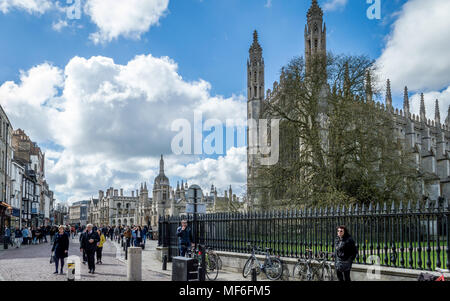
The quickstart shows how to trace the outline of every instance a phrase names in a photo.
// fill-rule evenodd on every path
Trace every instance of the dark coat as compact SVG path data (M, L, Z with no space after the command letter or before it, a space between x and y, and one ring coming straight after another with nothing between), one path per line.
M193 241L192 234L192 232L189 226L184 230L183 231L181 225L177 230L177 235L179 239L179 244L183 246L190 246L192 241Z
M54 250L56 258L63 258L68 257L68 254L64 252L69 249L69 238L66 233L61 234L57 233L55 237L52 249L52 253Z
M100 238L97 232L93 230L92 231L89 235L88 231L82 234L80 248L85 250L87 252L95 252L97 248L97 244L100 240ZM91 243L88 241L91 239L95 240Z
M351 236L347 236L340 239L338 236L335 241L335 250L336 270L340 272L345 272L351 270L354 259L356 258L357 250L355 243Z
M15 230L15 238L22 238L23 236L22 232L19 228L19 230Z

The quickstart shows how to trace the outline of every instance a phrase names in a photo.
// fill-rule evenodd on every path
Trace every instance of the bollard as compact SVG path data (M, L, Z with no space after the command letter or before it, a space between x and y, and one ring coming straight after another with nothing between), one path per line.
M142 279L142 248L138 247L130 247L129 250L129 259L127 265L127 277L128 281L141 281Z
M164 255L163 258L163 263L162 270L165 270L163 271L167 270L167 255Z
M201 263L199 267L198 272L199 281L204 281L206 280L205 275L206 277L206 259L205 248L203 245L199 245L199 252Z
M256 282L257 280L257 272L255 267L253 267L252 270L251 275L252 273L251 280L252 282Z
M73 260L69 260L68 262L67 275L67 281L75 281L75 262Z

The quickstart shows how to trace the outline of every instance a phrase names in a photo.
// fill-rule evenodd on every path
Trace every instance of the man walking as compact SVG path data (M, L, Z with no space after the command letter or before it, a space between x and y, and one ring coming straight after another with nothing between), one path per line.
M4 242L5 250L8 246L9 243L10 245L11 239L11 231L8 226L5 226L5 231Z
M15 236L15 240L16 248L20 248L21 244L22 244L23 236L22 231L18 228L20 227L16 227L15 234L14 232Z
M177 235L179 240L179 244L180 256L184 257L185 256L188 249L191 245L194 246L191 229L187 224L187 220L182 220L181 225L177 230Z
M89 273L95 274L95 255L97 247L97 243L101 240L97 232L93 230L93 226L92 224L88 224L86 228L86 232L83 235L81 240L81 244L80 251L83 252L83 249L86 253L88 263Z

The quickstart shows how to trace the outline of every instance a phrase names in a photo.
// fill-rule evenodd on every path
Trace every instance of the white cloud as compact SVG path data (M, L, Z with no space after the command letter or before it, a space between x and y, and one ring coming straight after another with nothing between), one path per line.
M42 14L51 9L53 5L51 0L0 0L0 11L5 14L9 12L14 9L24 10L31 14L35 13L38 14Z
M394 92L401 92L405 84L413 91L423 90L428 91L446 89L450 84L450 57L449 53L450 45L450 19L448 15L450 8L450 0L411 0L406 2L393 25L392 33L388 36L386 46L377 62L381 67L381 71L384 77L390 77Z
M56 32L61 32L61 30L69 25L67 22L68 21L63 20L59 20L59 21L55 23L55 21L52 25L53 30L58 31Z
M324 3L323 7L325 11L332 11L343 8L344 7L347 5L348 0L329 0L325 3Z
M266 4L265 5L266 8L271 8L272 6L272 0L267 0Z
M150 55L141 55L134 58L125 65L117 64L109 57L72 58L63 70L46 63L21 73L20 83L6 82L0 85L0 102L9 116L14 128L23 128L38 144L48 140L62 147L56 150L51 148L47 161L47 180L61 198L65 195L72 200L86 199L98 190L113 186L130 189L142 181L152 182L159 169L159 154L166 154L167 176L178 177L206 182L210 180L219 187L225 187L230 184L245 182L246 159L241 149L231 149L226 156L198 161L198 156L181 156L171 155L171 140L177 134L171 131L172 120L185 118L192 122L194 110L202 111L205 118L230 119L246 119L246 102L242 96L226 98L210 95L211 85L203 80L188 83L179 75L177 63L166 57L156 58Z
M121 1L99 0L87 0L85 7L85 13L91 17L93 23L97 25L99 29L98 32L91 34L90 38L96 43L102 43L109 42L121 36L134 39L139 39L142 34L148 31L151 26L158 24L159 20L167 11L169 0L133 0Z

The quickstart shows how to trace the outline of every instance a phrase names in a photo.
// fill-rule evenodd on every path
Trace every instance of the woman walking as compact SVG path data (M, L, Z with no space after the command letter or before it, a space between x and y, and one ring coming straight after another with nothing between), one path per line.
M96 264L102 264L102 254L103 246L106 241L106 239L104 235L101 230L97 230L97 232L100 238L100 240L97 245L96 256L97 256L97 260Z
M336 263L335 263L337 275L339 281L351 281L350 275L353 261L356 258L357 250L355 243L345 226L339 226L337 229L337 235L335 243L335 257Z
M52 252L54 252L54 255L56 271L55 270L54 274L58 274L58 271L59 263L61 264L60 268L60 272L61 276L63 274L64 260L68 256L69 242L69 238L65 232L63 226L59 226L59 231L55 236L55 238L53 243Z

